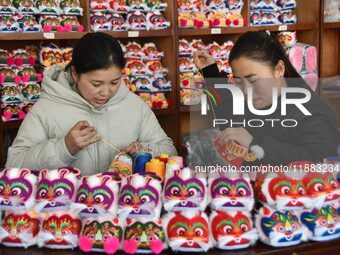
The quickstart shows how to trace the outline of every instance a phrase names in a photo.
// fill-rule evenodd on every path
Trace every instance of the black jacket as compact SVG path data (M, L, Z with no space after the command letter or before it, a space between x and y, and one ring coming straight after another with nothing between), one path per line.
M250 149L254 151L259 159L250 165L268 164L273 165L286 165L290 162L295 161L308 161L321 162L324 158L336 155L336 136L337 128L336 117L333 111L313 92L310 89L302 79L298 80L294 79L294 81L287 80L288 87L300 87L308 89L312 95L310 101L304 104L305 108L313 115L305 116L296 106L288 105L286 116L281 116L281 99L279 96L277 110L272 114L268 116L256 116L249 111L245 104L245 116L232 116L232 100L231 93L225 89L217 91L222 100L222 104L213 107L215 111L215 118L230 119L234 121L238 121L254 119L262 119L266 126L261 127L250 127L246 125L246 129L253 137ZM226 84L226 76L218 71L217 64L206 67L202 71L207 83L207 86L211 88L216 82L221 83L221 79L216 80L206 78L223 78ZM284 127L279 123L284 119L295 119L299 124L295 127ZM267 122L268 119L279 119L280 122L276 122L273 128L271 122ZM231 125L219 126L221 130ZM293 99L295 94L289 96ZM291 125L292 123L285 122L286 124ZM297 98L302 95L296 95Z

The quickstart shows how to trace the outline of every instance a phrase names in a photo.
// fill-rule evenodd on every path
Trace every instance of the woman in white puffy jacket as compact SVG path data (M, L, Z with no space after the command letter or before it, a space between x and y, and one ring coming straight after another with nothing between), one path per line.
M177 154L172 141L164 132L151 109L136 95L128 90L121 78L125 62L122 50L117 40L104 33L89 33L79 40L73 51L72 61L66 68L55 66L45 70L42 85L42 92L41 97L24 120L12 145L9 149L6 167L24 167L34 169L53 169L67 165L71 165L81 169L83 175L87 175L105 171L109 168L111 162L117 153L100 140L104 139L123 151L132 154L143 147L149 149L154 156L164 152L173 156Z

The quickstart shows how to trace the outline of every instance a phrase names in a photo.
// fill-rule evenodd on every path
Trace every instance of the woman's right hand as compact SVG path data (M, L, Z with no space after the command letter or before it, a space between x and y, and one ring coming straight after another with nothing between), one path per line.
M194 62L197 67L197 68L202 69L206 67L215 63L215 59L210 55L207 52L199 50L195 52L194 52L193 56Z
M102 139L102 137L96 135L96 131L94 127L90 125L87 121L79 121L70 129L68 133L65 137L65 141L67 148L72 155L76 154L78 152L87 146L96 142Z

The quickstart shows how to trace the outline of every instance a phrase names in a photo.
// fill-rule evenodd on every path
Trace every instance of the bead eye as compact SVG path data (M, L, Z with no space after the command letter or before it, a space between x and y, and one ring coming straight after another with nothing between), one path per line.
M94 201L97 203L102 203L104 201L104 197L101 195L97 195L94 197Z
M180 194L180 191L178 187L175 187L171 188L170 192L171 194L176 196Z
M247 192L247 191L244 187L240 187L237 191L239 196L245 196Z
M176 232L178 234L176 235L183 236L185 233L185 229L183 227L179 227Z
M304 195L305 193L305 189L303 187L299 187L301 188L298 188L298 191L299 195Z
M202 228L196 228L195 231L195 235L198 236L203 236L203 232L204 233Z
M285 231L283 230L285 230L283 226L280 226L278 229L278 231L281 233Z
M287 194L285 195L289 194L291 189L287 186L283 186L282 188L281 186L281 193L283 194Z
M130 195L126 195L128 196L125 196L123 200L124 204L130 204L132 201L132 197Z
M229 225L225 225L227 226L224 226L223 231L225 233L230 234L232 232L233 228L233 227Z
M143 204L149 202L150 200L150 199L147 195L143 195L140 199L140 200Z
M189 196L195 196L197 194L197 190L194 188L190 188L188 191Z
M41 189L38 194L39 194L39 196L43 198L47 196L47 191L45 189Z
M323 190L323 184L321 183L316 183L314 186L314 190L317 192L319 192Z
M12 189L11 194L15 196L17 196L21 194L21 189L18 187L16 187Z
M82 203L86 201L86 195L85 194L81 194L78 199L80 203L81 202Z
M332 187L333 189L334 187L334 189L338 187L337 183L335 182L337 181L332 180L331 179L330 184Z
M57 188L55 192L56 196L60 196L64 195L65 192L63 188L58 188L58 190Z
M250 229L249 228L246 224L242 224L240 227L240 228L244 234L246 232Z
M222 187L219 191L220 194L223 195L228 195L229 193L229 189L226 187Z

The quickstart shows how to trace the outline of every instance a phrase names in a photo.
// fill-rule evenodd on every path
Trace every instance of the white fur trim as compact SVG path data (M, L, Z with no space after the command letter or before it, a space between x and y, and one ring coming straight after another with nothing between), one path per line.
M256 155L258 160L264 159L263 158L265 154L264 149L258 145L253 145L250 147L250 151L254 152Z
M163 223L163 228L167 243L169 243L169 241L167 229L169 223L172 218L175 217L175 213L171 212L168 213L164 215L163 215L162 219Z
M259 235L259 239L263 242L269 241L269 239L264 233L261 226L261 219L264 217L270 217L271 214L267 215L264 214L264 208L262 207L255 216L255 220L254 224L256 229L257 229ZM269 209L268 206L267 208Z
M269 183L274 179L270 178L266 178L262 184L261 187L261 191L265 197L267 201L262 201L265 202L269 205L270 205L270 206L275 204L275 201L274 200L269 193Z

